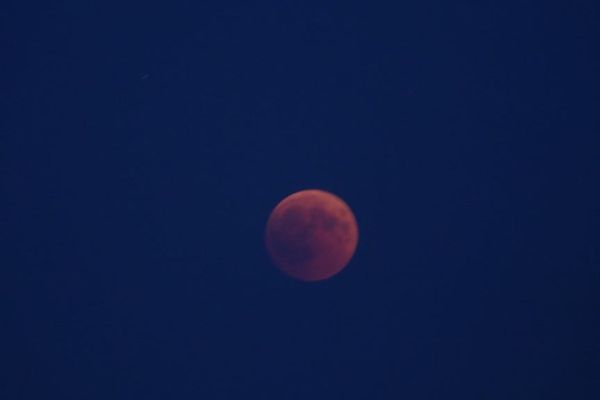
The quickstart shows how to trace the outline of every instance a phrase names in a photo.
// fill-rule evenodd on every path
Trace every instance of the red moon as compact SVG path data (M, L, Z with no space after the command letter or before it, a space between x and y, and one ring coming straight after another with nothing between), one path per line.
M317 281L329 278L341 271L348 264L356 249L358 241L358 229L356 220L349 206L341 199L333 194L320 190L303 190L284 198L271 213L266 226L265 238L267 249L274 263L284 272L294 278L304 281Z

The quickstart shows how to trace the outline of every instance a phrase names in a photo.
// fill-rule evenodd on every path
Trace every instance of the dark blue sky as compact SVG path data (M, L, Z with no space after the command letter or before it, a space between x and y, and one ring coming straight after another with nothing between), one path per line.
M0 6L0 241L0 399L367 399L590 400L600 398L600 139L599 31L600 7L597 2L535 1L408 1L383 3L319 1L143 2L9 1ZM294 281L273 268L263 245L264 225L271 209L287 194L305 188L324 188L346 199L358 218L361 237L356 257L341 274L325 282L309 284Z

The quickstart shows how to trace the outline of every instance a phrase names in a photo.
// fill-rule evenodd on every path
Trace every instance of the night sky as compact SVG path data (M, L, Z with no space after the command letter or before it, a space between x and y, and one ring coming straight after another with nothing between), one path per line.
M0 8L0 400L217 399L597 400L600 396L600 4L596 1L408 1L374 3L353 1L200 1L146 2L24 1L8 0ZM273 266L264 245L265 222L274 206L289 193L310 188L328 190L343 198L354 211L360 228L359 248L347 268L329 280L311 283L295 281Z

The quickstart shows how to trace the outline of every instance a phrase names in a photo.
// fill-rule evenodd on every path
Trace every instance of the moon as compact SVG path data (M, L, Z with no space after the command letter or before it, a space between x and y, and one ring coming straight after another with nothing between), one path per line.
M330 278L345 268L355 253L358 241L358 227L354 214L348 205L339 197L326 191L311 189L293 193L278 203L269 216L266 226L265 241L268 252L276 266L291 277L304 281L317 281Z

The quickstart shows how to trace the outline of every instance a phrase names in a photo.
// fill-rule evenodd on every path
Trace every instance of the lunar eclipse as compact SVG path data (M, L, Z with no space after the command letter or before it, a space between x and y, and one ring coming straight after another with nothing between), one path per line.
M358 226L352 210L342 199L331 193L320 190L303 190L290 195L282 200L271 213L266 226L265 240L267 249L276 266L291 277L304 281L317 281L330 278L346 267L355 252L358 241Z

